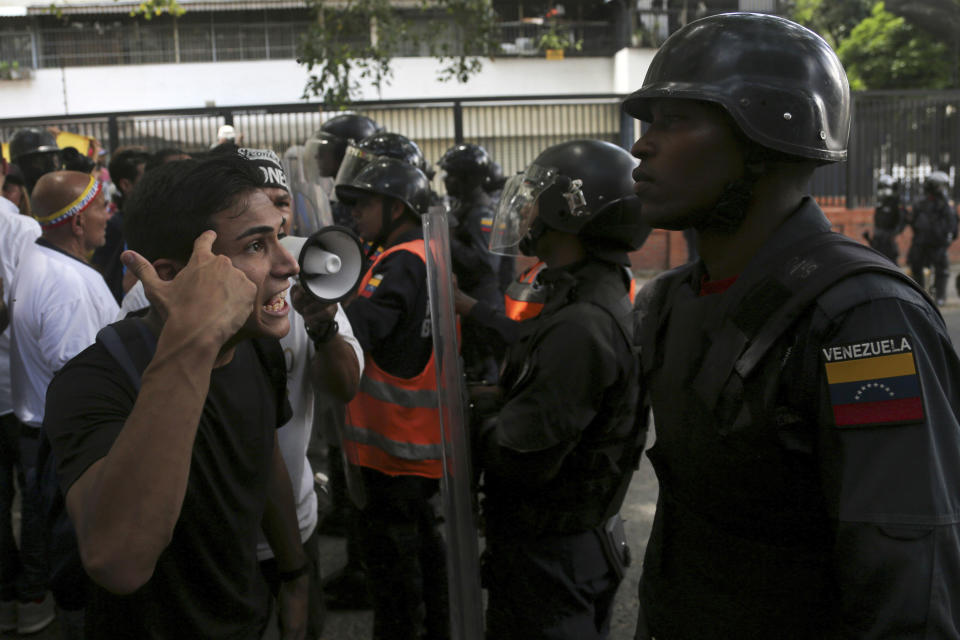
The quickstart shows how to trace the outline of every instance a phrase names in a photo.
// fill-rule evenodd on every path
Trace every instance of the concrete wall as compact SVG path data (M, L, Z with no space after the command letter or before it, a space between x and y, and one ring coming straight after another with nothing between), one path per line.
M83 67L38 70L30 80L0 81L0 118L193 107L289 103L299 101L307 79L306 69L292 60L186 64ZM370 85L363 87L361 100L587 93L625 93L639 86L654 50L624 49L612 57L570 58L563 60L547 60L543 58L503 58L483 61L483 71L465 84L437 81L438 64L433 58L399 58L394 60L394 79L379 92Z

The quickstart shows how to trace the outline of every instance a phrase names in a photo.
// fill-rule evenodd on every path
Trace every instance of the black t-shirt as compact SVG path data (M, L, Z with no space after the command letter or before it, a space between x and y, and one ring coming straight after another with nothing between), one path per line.
M214 370L195 441L186 496L170 545L160 556L150 582L129 596L116 596L95 585L87 610L87 638L258 638L268 614L268 592L257 565L256 546L266 501L275 429L286 422L291 414L282 379L271 380L262 362L283 362L278 342L261 340L256 350L251 341L240 343L231 362ZM96 343L71 360L54 378L48 390L45 426L59 464L58 475L64 493L89 466L107 454L132 408L137 393L128 377L102 345Z

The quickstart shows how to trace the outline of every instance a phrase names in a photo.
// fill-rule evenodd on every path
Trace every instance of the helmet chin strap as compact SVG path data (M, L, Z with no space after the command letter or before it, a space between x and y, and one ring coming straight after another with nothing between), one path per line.
M383 197L381 204L381 227L380 231L371 243L371 246L367 253L366 257L370 259L380 246L384 246L387 239L396 227L397 223L392 219L391 212L393 200L392 198Z
M725 234L731 234L738 230L745 219L749 205L753 195L753 190L756 182L766 171L768 155L763 147L753 147L748 153L744 161L743 175L739 178L726 184L722 193L710 212L706 215L695 225L698 231Z
M518 247L522 254L529 257L537 257L536 250L537 245L540 239L548 230L547 225L542 222L541 218L538 215L527 232L521 239Z

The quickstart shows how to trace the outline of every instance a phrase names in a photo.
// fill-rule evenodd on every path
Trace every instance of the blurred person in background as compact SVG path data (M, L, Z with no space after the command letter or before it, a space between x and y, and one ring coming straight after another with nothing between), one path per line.
M913 231L913 239L908 253L907 260L913 277L921 287L925 287L925 270L929 265L933 271L933 294L939 306L946 304L949 265L948 248L957 237L958 227L958 215L955 207L948 199L949 176L941 171L934 171L923 181L923 194L920 200L915 203L910 214L909 223Z
M896 243L896 237L903 229L906 223L907 215L907 210L903 203L900 193L900 185L892 176L884 174L878 178L877 189L878 201L874 211L873 222L873 233L864 232L864 237L869 242L870 246L884 255L896 264L900 253Z
M45 129L33 128L18 129L9 142L9 151L12 163L18 167L23 176L24 182L28 195L32 192L34 186L41 176L50 172L59 170L64 166L61 151L57 145L54 135Z
M123 295L132 284L132 279L125 280L126 269L119 258L126 246L123 234L124 203L132 196L139 181L143 175L150 156L146 150L140 147L118 149L112 155L108 165L108 171L115 189L113 199L114 211L107 225L107 233L105 243L94 252L91 261L94 266L99 269L108 287L118 304L122 301Z
M17 485L23 490L26 485L26 477L20 461L19 439L22 427L13 410L11 390L9 313L9 290L15 276L22 254L41 234L40 226L32 216L22 215L17 205L6 197L8 193L15 197L20 196L26 201L26 194L21 181L17 191L7 189L10 175L3 185L3 195L0 199L0 301L3 305L3 328L0 332L0 631L15 631L18 625L18 583L21 579L21 561L13 526L13 506Z
M21 497L21 542L20 559L23 570L19 591L18 630L39 630L53 619L53 601L48 590L48 563L46 527L40 504L41 478L37 464L47 389L54 375L75 355L93 343L98 331L115 319L118 307L100 274L89 264L87 256L105 242L108 217L104 185L89 174L69 171L47 173L38 180L31 197L35 213L42 230L42 236L24 250L11 289L11 351L10 362L13 408L23 426L19 440L20 460L26 482ZM67 593L57 590L53 594L63 614L62 627L78 627L83 604L82 593Z

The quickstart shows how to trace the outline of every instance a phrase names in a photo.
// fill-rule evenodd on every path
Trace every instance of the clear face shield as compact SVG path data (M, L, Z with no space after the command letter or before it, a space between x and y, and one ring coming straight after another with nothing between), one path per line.
M376 155L367 151L360 149L353 145L349 145L346 150L344 157L336 176L335 185L348 185L352 184L355 177L367 166L379 158Z
M489 244L490 251L501 255L514 256L521 254L520 247L521 240L528 234L539 212L538 199L550 188L559 185L563 190L562 195L570 212L579 212L586 204L581 188L581 180L570 180L560 175L555 169L533 164L523 173L513 176L505 183L496 215L494 221Z

